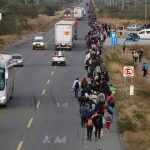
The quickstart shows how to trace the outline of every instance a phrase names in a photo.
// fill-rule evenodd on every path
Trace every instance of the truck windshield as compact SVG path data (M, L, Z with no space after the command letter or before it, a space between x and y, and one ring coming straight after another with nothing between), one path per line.
M0 91L3 91L5 87L5 72L4 68L0 68Z

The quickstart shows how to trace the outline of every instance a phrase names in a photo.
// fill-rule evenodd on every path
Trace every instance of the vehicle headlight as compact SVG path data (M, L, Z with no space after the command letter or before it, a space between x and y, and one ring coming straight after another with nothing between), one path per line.
M41 46L45 45L44 44L44 42L40 43Z
M66 15L67 14L63 15L66 16Z
M33 45L36 45L35 41L34 43L33 41Z
M0 100L3 101L6 99L6 96L2 96L1 98L0 96Z
M21 63L22 63L22 60L19 60L16 62Z

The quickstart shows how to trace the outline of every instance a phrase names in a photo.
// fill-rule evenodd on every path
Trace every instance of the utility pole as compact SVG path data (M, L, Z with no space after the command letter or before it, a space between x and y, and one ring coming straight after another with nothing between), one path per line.
M145 0L145 24L147 21L147 0Z

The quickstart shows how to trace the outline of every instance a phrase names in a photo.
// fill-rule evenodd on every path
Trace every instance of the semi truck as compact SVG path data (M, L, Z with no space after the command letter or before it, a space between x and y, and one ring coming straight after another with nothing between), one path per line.
M81 19L83 18L84 12L84 8L82 7L75 7L74 10L74 18Z
M71 50L74 44L74 40L75 28L75 21L71 20L62 20L58 22L55 25L55 50L64 49L66 49Z

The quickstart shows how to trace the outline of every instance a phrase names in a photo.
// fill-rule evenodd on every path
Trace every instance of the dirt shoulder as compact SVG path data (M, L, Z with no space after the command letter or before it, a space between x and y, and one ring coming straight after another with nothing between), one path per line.
M149 123L150 125L150 108L149 110L150 102L150 76L149 74L146 78L142 76L142 66L143 62L145 62L150 63L150 51L149 53L150 46L139 46L136 45L128 47L127 48L124 54L121 46L119 46L113 49L111 48L105 48L105 59L106 63L110 76L110 81L113 85L113 86L117 87L116 102L116 106L118 114L118 126L119 130L122 134L123 140L125 147L126 150L140 149L143 150L149 150L150 146L150 135L146 133L150 133ZM130 92L131 78L124 78L123 75L123 67L126 66L133 66L134 64L135 71L135 75L133 79L132 80L132 86L133 84L135 89L134 94L134 95L131 99ZM137 63L133 63L132 52L132 50L139 50L139 47L143 47L145 56L140 64L138 61Z

